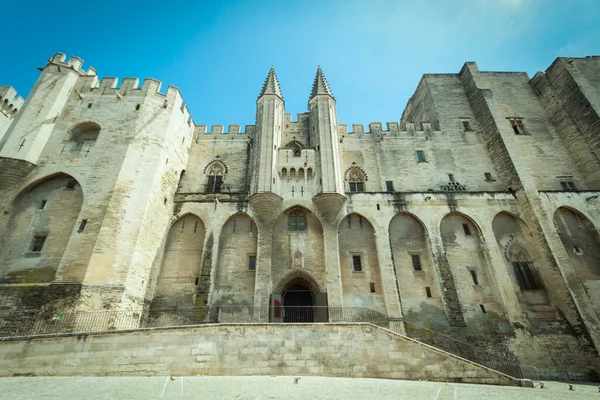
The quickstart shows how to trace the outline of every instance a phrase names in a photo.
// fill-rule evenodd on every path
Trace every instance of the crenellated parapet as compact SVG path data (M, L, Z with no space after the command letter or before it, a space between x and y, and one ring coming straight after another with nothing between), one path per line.
M218 124L212 125L210 132L207 129L207 125L196 125L194 132L194 140L197 144L199 141L210 140L242 140L246 141L254 135L256 126L254 125L246 125L244 131L241 131L241 125L234 124L228 126L226 131L223 124Z
M371 138L377 140L383 140L388 138L401 137L421 137L427 140L433 137L433 135L442 133L437 122L403 122L399 124L398 122L387 122L384 130L381 122L373 122L368 125L368 130L365 130L364 125L360 124L352 124L352 131L348 131L348 126L344 124L338 125L338 134L341 139L345 137L352 139L366 139Z
M8 118L12 118L18 111L24 103L24 99L20 96L18 96L16 91L13 87L7 86L0 86L0 112L4 113Z
M82 67L84 61L78 57L73 56L68 59L64 53L56 53L48 62L42 70L46 70L55 67L58 72L74 71L79 77L73 87L73 94L79 97L81 101L96 99L101 96L106 97L111 97L118 101L128 100L126 98L134 98L138 99L150 97L161 103L163 108L168 109L176 107L180 108L185 117L191 125L192 123L189 111L183 100L178 88L174 86L168 86L166 92L161 93L161 89L162 83L156 79L150 78L143 79L141 87L140 87L138 78L123 78L120 84L118 77L105 77L99 80L96 70L90 66L86 71Z

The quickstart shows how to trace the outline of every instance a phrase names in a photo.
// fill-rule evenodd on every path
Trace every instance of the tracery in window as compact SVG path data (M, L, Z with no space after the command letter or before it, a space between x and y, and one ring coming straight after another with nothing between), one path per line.
M362 171L358 168L351 168L347 174L349 183L349 192L364 192L365 183L365 176Z
M206 193L220 193L223 182L223 177L225 173L225 167L221 162L216 162L210 166L207 173L208 177L206 188Z

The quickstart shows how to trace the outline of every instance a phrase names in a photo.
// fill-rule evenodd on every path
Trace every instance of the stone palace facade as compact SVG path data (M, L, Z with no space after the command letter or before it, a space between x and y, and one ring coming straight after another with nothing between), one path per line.
M530 79L526 73L480 71L475 63L466 63L458 74L425 74L398 122L344 125L337 120L336 101L320 67L316 72L307 110L293 119L287 110L274 68L270 70L257 100L255 125L205 126L194 123L178 89L171 86L163 93L157 80L99 78L93 68L82 69L82 60L59 53L49 59L25 102L11 87L0 87L0 316L35 316L109 310L135 310L142 317L152 312L176 315L180 309L214 310L220 306L270 310L269 320L286 322L292 306L316 307L315 312L300 315L307 323L334 320L329 313L343 307L373 309L407 325L435 330L492 348L508 349L524 367L535 367L545 376L593 377L597 369L600 328L600 57L560 58Z

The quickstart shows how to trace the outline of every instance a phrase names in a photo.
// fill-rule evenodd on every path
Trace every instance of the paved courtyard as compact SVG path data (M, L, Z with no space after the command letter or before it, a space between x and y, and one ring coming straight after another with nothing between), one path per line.
M20 400L31 399L118 399L126 400L141 399L231 399L242 400L293 399L383 399L474 400L513 400L568 400L600 398L597 386L589 384L575 384L575 391L570 391L567 383L551 382L544 383L548 389L490 386L486 385L452 384L433 382L348 378L303 377L295 384L295 377L289 376L270 377L266 376L250 377L34 377L0 378L0 399Z

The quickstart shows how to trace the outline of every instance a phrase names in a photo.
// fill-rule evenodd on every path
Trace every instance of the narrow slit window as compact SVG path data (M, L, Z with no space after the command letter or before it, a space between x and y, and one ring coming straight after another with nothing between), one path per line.
M415 271L422 271L422 267L420 261L420 256L418 255L411 255L412 259L413 267Z
M469 235L471 235L471 231L469 225L467 224L462 224L465 235L471 236Z
M78 231L79 232L83 232L88 222L88 220L86 219L82 219L79 226Z
M42 249L45 243L45 241L47 237L46 235L35 235L34 238L31 249L31 252L41 252Z
M352 258L353 264L353 268L354 272L361 272L362 270L361 256L359 255L353 255Z
M484 313L487 313L487 311L484 305L482 304L480 304L481 311Z
M375 283L373 282L371 282L370 285L370 289L371 293L376 293L375 287Z
M448 175L448 179L450 182L454 182L454 175L450 173Z
M417 150L416 153L418 162L420 163L422 162L426 162L426 157L425 159L424 151L420 150Z
M432 297L431 288L429 287L425 287L426 295L429 299L430 298Z
M256 269L256 256L254 255L250 255L248 258L248 270L253 271L257 270Z
M39 205L38 209L44 209L47 202L47 200L41 200L40 204Z
M473 284L477 286L479 283L478 279L477 272L473 270L471 270L470 273L472 278Z

